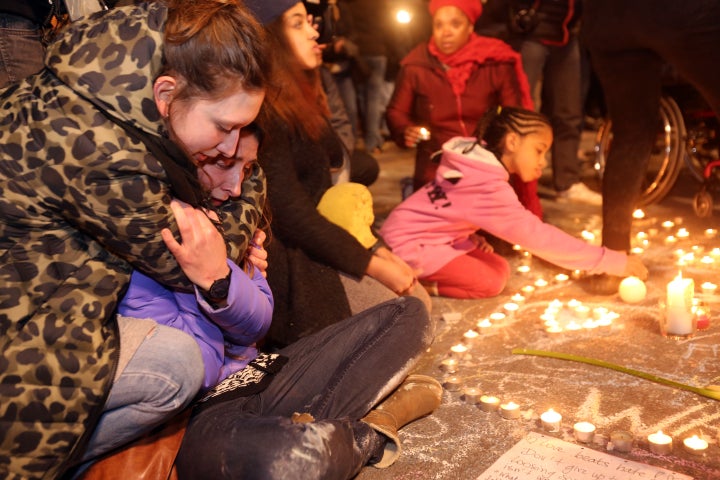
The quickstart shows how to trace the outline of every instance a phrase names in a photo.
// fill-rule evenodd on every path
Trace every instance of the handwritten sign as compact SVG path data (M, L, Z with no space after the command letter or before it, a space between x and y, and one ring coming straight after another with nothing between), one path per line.
M691 480L692 477L649 465L627 460L535 432L531 432L501 457L476 480L616 480Z

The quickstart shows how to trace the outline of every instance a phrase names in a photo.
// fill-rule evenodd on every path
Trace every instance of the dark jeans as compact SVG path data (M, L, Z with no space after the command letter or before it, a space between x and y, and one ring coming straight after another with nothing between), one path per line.
M592 64L603 88L610 117L613 123L613 144L607 159L603 181L603 245L616 250L629 250L632 218L657 131L659 106L661 91L661 69L665 63L672 65L682 77L695 87L720 117L720 104L720 2L713 0L700 0L682 3L672 0L586 0L583 12L583 34L589 50Z
M400 384L432 341L434 334L434 324L421 301L413 297L401 297L372 308L300 340L279 352L289 357L289 362L262 393L231 402L224 402L205 409L193 418L187 430L176 462L180 478L307 479L333 479L352 478L384 445L384 438L359 420L375 405ZM311 413L316 422L293 424L289 419L294 412Z
M44 48L42 44L42 32L39 25L25 18L6 13L0 13L0 88L22 80L26 77L39 71L43 68L44 54Z

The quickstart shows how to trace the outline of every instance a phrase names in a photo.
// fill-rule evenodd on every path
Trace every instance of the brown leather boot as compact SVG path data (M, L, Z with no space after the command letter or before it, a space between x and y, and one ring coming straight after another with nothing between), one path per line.
M440 383L434 378L423 375L410 375L391 395L361 420L388 438L382 458L372 466L379 468L385 468L393 464L401 453L401 445L398 434L398 430L409 423L433 412L441 403L443 389Z

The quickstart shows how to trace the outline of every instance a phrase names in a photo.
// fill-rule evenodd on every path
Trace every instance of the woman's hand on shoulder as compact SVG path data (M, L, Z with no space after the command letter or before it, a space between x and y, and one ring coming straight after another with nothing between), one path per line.
M264 277L267 277L268 257L267 251L263 248L264 242L267 237L264 231L259 229L255 231L253 238L248 247L247 254L247 260L259 270Z
M399 295L407 294L415 285L419 272L415 272L409 265L385 247L381 247L377 249L372 257L366 273L380 282Z
M176 220L180 236L180 242L175 238L170 230L166 228L161 231L161 235L165 243L190 281L201 288L207 290L215 280L226 277L229 271L225 241L204 210L194 208L188 204L178 200L172 200L170 205ZM216 215L212 211L209 215Z
M633 276L637 277L642 280L646 280L648 276L648 269L643 263L640 257L632 255L628 255L627 259L627 263L625 269L624 276Z

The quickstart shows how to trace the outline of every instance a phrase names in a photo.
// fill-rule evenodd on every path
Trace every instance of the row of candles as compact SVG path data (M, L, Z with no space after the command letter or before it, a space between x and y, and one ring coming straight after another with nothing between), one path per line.
M498 397L487 395L481 395L479 388L470 387L463 390L463 396L466 402L477 406L484 412L498 412L501 417L508 420L519 419L522 415L520 405L511 401L502 404ZM586 421L580 421L573 424L573 436L580 443L605 443L606 437L602 435L597 435L595 425ZM649 450L654 453L663 455L670 454L673 449L673 438L660 430L647 436ZM624 431L618 431L611 434L606 448L622 452L627 452L631 451L634 439L633 435ZM552 408L540 414L540 423L544 431L551 433L560 432L563 416ZM693 435L683 439L683 445L686 451L698 455L704 454L709 446L709 442L698 435ZM443 383L447 391L458 392L461 388L461 383L457 377L450 377Z

